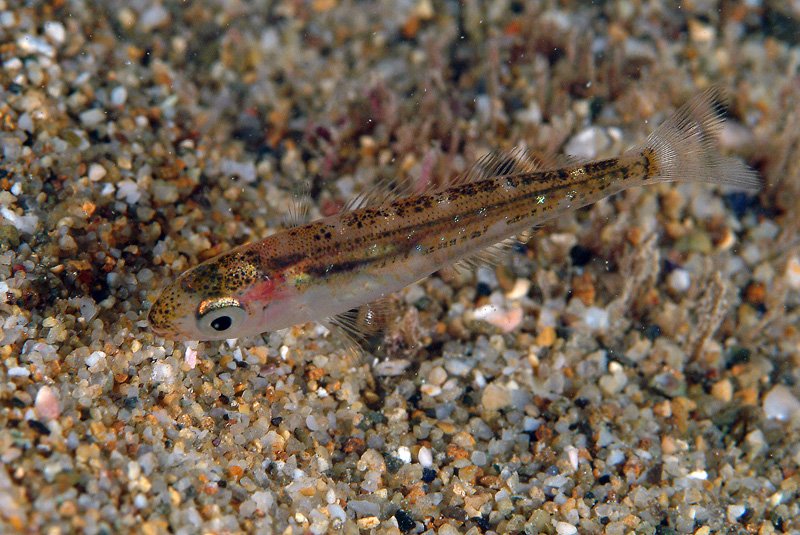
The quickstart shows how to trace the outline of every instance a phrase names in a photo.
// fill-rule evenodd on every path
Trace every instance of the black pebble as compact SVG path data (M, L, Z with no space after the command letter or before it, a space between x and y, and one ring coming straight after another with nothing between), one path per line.
M398 523L398 527L402 532L406 533L412 530L415 526L415 522L408 513L401 509L399 509L394 515Z
M574 245L570 250L569 254L573 265L576 266L583 266L587 264L591 261L592 257L592 253L587 247L580 245Z

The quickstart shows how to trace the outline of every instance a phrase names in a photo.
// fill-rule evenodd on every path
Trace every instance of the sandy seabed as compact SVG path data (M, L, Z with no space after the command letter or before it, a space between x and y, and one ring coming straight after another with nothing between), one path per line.
M354 533L546 533L551 534L800 533L800 75L800 8L796 2L626 1L583 2L463 1L104 2L0 0L0 355L0 532L33 534ZM765 180L760 193L748 194L695 184L663 185L631 190L550 222L498 267L465 274L444 270L398 295L403 315L388 358L353 360L340 340L311 324L232 343L188 345L154 337L145 316L159 289L197 262L283 227L299 182L309 181L312 217L335 213L347 199L382 177L444 182L489 151L521 146L540 155L613 156L638 141L693 94L713 84L729 88L732 100L721 149L751 164Z

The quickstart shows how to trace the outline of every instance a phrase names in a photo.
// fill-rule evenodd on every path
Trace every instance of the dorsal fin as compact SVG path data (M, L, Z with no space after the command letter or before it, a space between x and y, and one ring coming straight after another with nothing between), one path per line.
M412 192L411 182L411 178L402 179L398 181L393 177L386 177L381 179L347 201L339 212L345 212L354 210L368 206L377 206L408 195Z
M478 181L494 177L511 175L532 172L542 169L541 161L526 150L521 148L514 148L505 150L490 152L480 158L464 173L456 177L443 187Z
M310 212L311 200L310 196L311 186L311 181L307 178L294 183L292 194L293 197L289 205L288 211L284 219L284 225L288 228L293 228L310 222Z
M349 211L368 206L376 206L414 194L422 194L441 190L461 184L483 180L494 177L531 172L542 169L541 161L524 149L517 148L506 150L490 152L480 158L464 172L454 176L443 183L427 182L423 185L415 184L415 179L409 176L399 179L392 176L383 178L346 202L341 211Z

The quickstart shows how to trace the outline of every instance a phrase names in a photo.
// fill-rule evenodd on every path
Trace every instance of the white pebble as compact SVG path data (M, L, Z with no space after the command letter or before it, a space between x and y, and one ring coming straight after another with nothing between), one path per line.
M234 160L227 159L223 159L220 165L220 171L226 175L232 175L240 177L245 183L251 183L255 181L257 177L255 164L252 162L241 163Z
M556 522L555 525L556 530L559 535L573 535L577 533L577 527L567 522Z
M514 300L523 297L527 294L530 289L531 285L531 281L528 279L521 278L516 280L514 285L510 291L506 294L506 298L510 300Z
M734 504L728 506L726 511L726 515L729 522L734 522L744 514L746 510L745 506L741 504Z
M280 37L277 31L273 28L268 28L262 32L260 40L260 46L263 51L268 52L277 51L280 46Z
M110 101L111 105L116 106L121 106L125 104L127 97L127 89L123 86L116 86L111 92L110 97Z
M257 491L252 494L250 498L262 512L268 512L271 508L274 502L274 498L271 492L263 491Z
M567 455L571 466L576 470L578 469L580 460L579 457L580 451L573 446L568 446L566 452L567 450Z
M527 108L516 113L515 118L521 123L537 125L542 123L543 114L537 102L533 101Z
M667 281L670 289L677 293L684 293L689 290L691 283L690 273L686 269L678 268L671 271L668 276Z
M169 12L161 5L156 5L144 11L139 20L140 30L144 32L149 32L156 28L166 26L170 20Z
M3 62L3 69L11 71L21 69L23 66L22 60L17 57L13 57Z
M316 420L313 416L309 415L306 419L306 425L310 431L315 431L319 430L319 426Z
M583 322L589 329L600 331L604 331L608 329L610 325L609 315L607 310L597 307L588 307L583 315Z
M336 504L329 504L327 508L332 518L339 520L340 522L344 522L346 519L346 513L340 505Z
M566 154L580 158L593 159L602 151L607 149L611 143L610 139L603 129L594 126L590 126L580 131L568 141L564 148Z
M55 48L45 40L42 38L36 37L29 34L21 35L17 40L17 45L20 50L26 54L39 54L51 58L55 58Z
M561 474L549 477L544 480L544 485L550 487L554 488L558 488L562 487L569 482L568 478Z
M101 351L95 351L89 355L86 359L85 363L86 363L87 367L91 368L103 363L106 357L105 353Z
M34 124L32 118L30 114L26 112L20 116L18 120L17 125L19 129L28 132L34 132Z
M127 204L132 205L136 203L141 197L141 191L138 185L130 179L127 179L120 182L117 187L116 198L119 200L124 200Z
M164 382L170 384L174 379L174 372L172 367L170 364L159 361L153 366L153 370L151 380L156 383Z
M30 375L29 370L23 367L14 367L8 368L7 375L11 377L26 377Z
M430 449L426 446L422 446L418 453L418 458L420 465L427 468L431 466L433 461L432 457L432 453Z
M471 462L477 466L482 466L486 465L488 460L487 456L484 452L479 450L475 450L471 456Z
M66 38L66 31L65 27L61 22L57 21L49 21L44 23L44 27L45 35L53 42L58 45L62 44Z
M106 113L101 109L97 108L93 108L80 113L79 117L80 121L83 126L92 126L97 124L103 121L106 117Z
M105 177L107 173L106 169L101 165L96 163L92 163L89 167L87 175L90 181L95 182L99 181Z
M147 507L148 503L147 499L143 494L139 494L134 498L133 502L134 506L138 509L143 509Z
M406 446L401 446L397 448L396 457L401 460L406 464L411 463L412 458L410 449Z
M34 234L38 228L39 224L39 220L37 216L33 215L28 215L20 216L6 206L2 206L0 209L0 215L21 232L24 233Z
M45 420L55 420L60 414L60 409L59 402L54 389L47 385L43 385L38 392L34 404L34 408L39 417Z
M785 385L776 385L768 392L763 401L763 409L767 418L785 421L789 420L793 414L800 410L800 402Z

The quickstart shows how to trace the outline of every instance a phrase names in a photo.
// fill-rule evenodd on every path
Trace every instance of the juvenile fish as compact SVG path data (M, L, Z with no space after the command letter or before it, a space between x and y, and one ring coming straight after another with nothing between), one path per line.
M149 311L149 322L156 334L176 340L218 340L254 335L312 321L341 325L346 311L374 301L419 280L448 265L468 261L493 246L556 217L636 185L671 181L700 181L757 190L760 182L754 171L737 160L719 155L715 140L722 126L723 92L714 88L695 97L652 133L645 142L618 157L554 169L539 169L519 154L496 155L479 161L468 174L443 187L397 198L385 198L371 205L354 207L336 215L273 234L262 240L239 247L188 270L164 290Z

